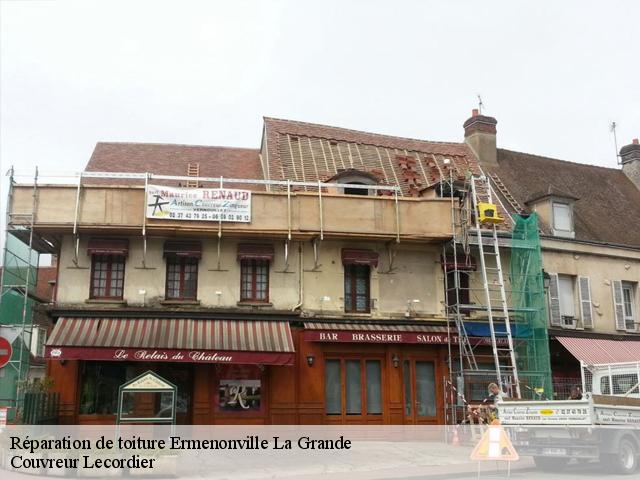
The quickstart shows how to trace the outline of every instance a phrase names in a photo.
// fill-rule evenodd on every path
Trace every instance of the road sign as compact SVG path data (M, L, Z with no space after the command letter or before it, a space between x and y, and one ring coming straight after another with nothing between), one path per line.
M0 337L0 368L6 366L9 362L11 358L12 354L12 346L10 342L4 337Z
M490 425L471 454L470 459L480 461L486 460L507 461L515 461L519 460L519 456L508 436L503 428L499 425Z

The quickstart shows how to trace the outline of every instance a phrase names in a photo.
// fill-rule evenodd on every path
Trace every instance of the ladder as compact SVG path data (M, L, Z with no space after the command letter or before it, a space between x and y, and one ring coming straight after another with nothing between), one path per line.
M478 206L480 196L487 199L488 203L493 203L491 189L488 179L484 176L472 176L470 180L473 210L475 214L471 230L477 238L480 264L485 301L485 305L489 324L494 362L500 389L504 391L505 378L510 378L516 398L521 398L521 394L511 327L500 254L498 232L495 223L488 227L479 223ZM498 346L494 321L494 312L501 312L504 319L507 341L507 346ZM489 281L489 273L497 279L497 283ZM507 360L506 364L500 361Z
M491 178L498 189L503 196L509 203L514 210L518 213L523 212L523 208L517 200L510 192L496 173L488 173L489 177Z

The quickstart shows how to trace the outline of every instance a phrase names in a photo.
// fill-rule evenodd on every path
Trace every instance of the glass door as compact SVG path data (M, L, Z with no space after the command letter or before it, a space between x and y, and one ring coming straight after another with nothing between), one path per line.
M417 359L405 359L403 363L404 407L405 422L419 424L438 424L437 412L436 366L434 361L430 361Z

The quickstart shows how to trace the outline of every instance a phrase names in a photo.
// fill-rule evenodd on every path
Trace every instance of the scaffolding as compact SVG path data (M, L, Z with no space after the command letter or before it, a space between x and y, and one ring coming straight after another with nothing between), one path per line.
M496 210L496 223L482 222L482 208L492 207L497 210L494 202L501 203L499 197L494 194L490 176L468 172L462 177L450 170L439 187L439 195L451 200L453 239L443 246L442 260L445 284L445 310L449 331L449 377L446 390L447 420L456 424L465 414L463 408L475 397L486 396L486 384L494 382L511 398L549 398L552 392L545 295L537 216L516 215L504 219L512 228L511 232L497 227L499 220ZM472 327L475 321L481 322L483 334L490 342L479 341ZM511 258L508 262L501 260L501 249Z
M12 168L9 172L9 186L2 270L0 278L0 334L9 340L12 346L12 354L8 364L2 370L2 379L0 391L0 404L11 408L10 414L14 415L20 409L23 393L19 387L28 379L31 357L31 342L34 326L34 309L36 302L34 294L37 281L37 272L39 261L39 252L33 248L34 241L33 228L37 203L37 189L38 173L36 169L34 178L32 212L16 215L11 212L15 182Z

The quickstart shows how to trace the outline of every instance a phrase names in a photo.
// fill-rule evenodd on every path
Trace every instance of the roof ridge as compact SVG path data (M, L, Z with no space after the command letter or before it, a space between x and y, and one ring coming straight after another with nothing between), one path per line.
M137 142L115 141L98 141L95 145L139 145L162 146L188 147L197 148L205 148L228 149L243 150L260 151L260 148L244 147L229 146L211 145L191 144L175 143L153 142Z
M578 165L586 167L591 167L595 168L608 170L623 173L621 169L617 168L601 166L602 165L596 165L568 160L561 159L535 154L514 150L503 148L496 149L506 152L529 156L552 161Z
M452 142L428 140L380 133L366 131L334 126L325 124L316 123L294 120L264 116L262 120L271 120L288 123L316 127L327 128L335 130L341 130L352 133L369 135L394 139L425 143L437 145L445 145L466 146L465 142Z

